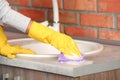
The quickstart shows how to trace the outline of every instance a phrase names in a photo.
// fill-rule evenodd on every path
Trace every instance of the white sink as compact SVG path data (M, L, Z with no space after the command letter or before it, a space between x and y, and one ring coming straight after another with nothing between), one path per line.
M25 54L17 54L17 57L19 58L23 57L21 58L49 58L58 57L58 54L60 54L60 51L59 51L55 48L52 46L51 45L42 43L37 41L30 38L22 38L24 39L19 39L9 40L9 42L13 45L21 45L21 46L32 50L36 52L36 54L35 55ZM75 41L77 44L80 51L87 56L94 55L98 53L103 50L103 45L95 42L85 41L79 40L75 40Z

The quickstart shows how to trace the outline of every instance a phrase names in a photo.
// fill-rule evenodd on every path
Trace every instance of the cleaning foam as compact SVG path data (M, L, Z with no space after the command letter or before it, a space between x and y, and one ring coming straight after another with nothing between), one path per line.
M85 54L81 56L83 57L79 57L79 58L74 56L71 58L65 57L62 53L60 54L59 55L58 59L60 63L63 63L71 65L75 65L79 66L77 65L82 66L90 64L93 64L93 61L87 60L85 60Z
M85 55L80 56L82 57L77 57L77 58L73 56L73 58L69 58L65 57L62 53L58 55L60 56L58 58L59 62L80 62L84 60L85 56Z

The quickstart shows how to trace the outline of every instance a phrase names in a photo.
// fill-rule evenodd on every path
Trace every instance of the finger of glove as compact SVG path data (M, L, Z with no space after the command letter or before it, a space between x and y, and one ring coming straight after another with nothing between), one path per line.
M35 54L35 52L31 50L27 49L22 49L24 48L20 49L19 48L19 53L22 54Z
M8 52L10 51L2 51L2 55L7 56L5 57L12 58L10 59L17 57L14 55L22 53L25 54L25 53L28 54L34 54L34 52L30 50L11 50L13 51Z
M72 47L72 46L67 45L70 43L68 43L64 44L64 45L62 48L61 46L59 50L65 55L69 56L73 56L74 52L73 48Z
M32 54L36 53L31 50L22 48L21 46L11 46L9 45L5 47L2 49L2 53L3 52L7 54L9 53L13 54L13 55L22 53L27 54Z
M6 55L7 57L12 59L16 57L14 54L10 53Z
M3 49L1 51L1 55L5 56L9 58L15 58L15 54L14 56L13 54L9 52L9 49L8 51Z
M72 44L73 50L73 51L76 55L81 56L81 53L76 43L74 43Z
M35 52L29 49L22 48L21 46L14 46L15 49L14 54L35 54Z
M70 41L69 39L69 43L67 43L66 51L67 50L69 50L65 52L69 52L67 54L70 56L79 56L77 57L81 56L80 52L75 42L73 42L75 41L71 39Z
M68 36L63 34L63 36L61 33L61 37L58 38L54 40L54 46L56 46L62 53L66 55L71 56L75 55L80 56L80 53L77 47L77 46L72 38Z
M65 42L66 46L66 50L69 50L67 51L70 56L77 55L78 57L80 53L79 52L78 48L76 44L72 38L68 36L66 36L67 40L66 38L66 44Z

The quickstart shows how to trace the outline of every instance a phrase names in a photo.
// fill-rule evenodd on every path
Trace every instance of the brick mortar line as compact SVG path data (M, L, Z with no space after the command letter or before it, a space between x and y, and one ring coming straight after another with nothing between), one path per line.
M99 34L98 29L100 28L91 28L89 29L94 29L96 38L97 40L99 38Z
M59 9L62 11L66 11L77 12L95 12L97 11L87 10L78 10L66 9Z
M111 15L115 14L117 13L113 13L101 12L91 12L85 11L81 11L81 13L85 13L92 14L100 14Z
M30 9L39 10L43 10L48 11L46 10L51 10L53 9L43 8L37 8L29 6L28 7L24 6L17 6L17 8Z
M96 12L100 12L98 10L99 7L98 6L98 0L96 0Z
M35 7L31 5L32 6L27 6L15 5L10 5L12 6L22 8L28 8L38 10L52 10L52 8L48 8L40 7Z
M64 26L73 26L77 28L86 28L93 29L97 29L99 27L87 26L80 25L82 26L80 26L76 24L70 24L60 23Z
M119 17L115 14L113 14L113 27L116 29L118 29L118 24L117 17Z
M33 6L33 0L29 0L30 6Z
M118 32L120 32L120 30L116 29L106 28L99 28L99 30L105 30L113 32L113 31Z
M113 14L120 15L120 13L107 12L102 12L96 11L84 10L76 10L64 9L59 9L60 11L73 12L74 12L87 13L88 13L101 14L112 15Z
M77 18L78 16L77 22L79 26L81 26L80 21L80 13L79 11Z
M62 9L64 9L64 0L62 0Z
M49 17L48 13L49 15L48 10L46 10L45 13L45 20L49 21L48 20L49 18L48 15Z

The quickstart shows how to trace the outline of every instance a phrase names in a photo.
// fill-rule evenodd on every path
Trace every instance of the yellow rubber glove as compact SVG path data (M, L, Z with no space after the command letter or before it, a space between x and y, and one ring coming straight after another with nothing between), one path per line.
M37 40L41 42L50 44L59 50L64 54L64 56L69 57L78 56L76 57L81 57L82 56L79 50L78 49L77 45L76 44L72 38L71 37L64 34L56 31L47 27L43 25L33 21L31 24L30 28L29 26L28 36Z
M15 55L18 54L22 53L23 55L23 53L26 54L34 54L34 52L28 49L25 49L19 46L11 46L7 41L7 39L3 31L1 25L0 27L0 55L7 56L5 57L11 58L15 58Z

